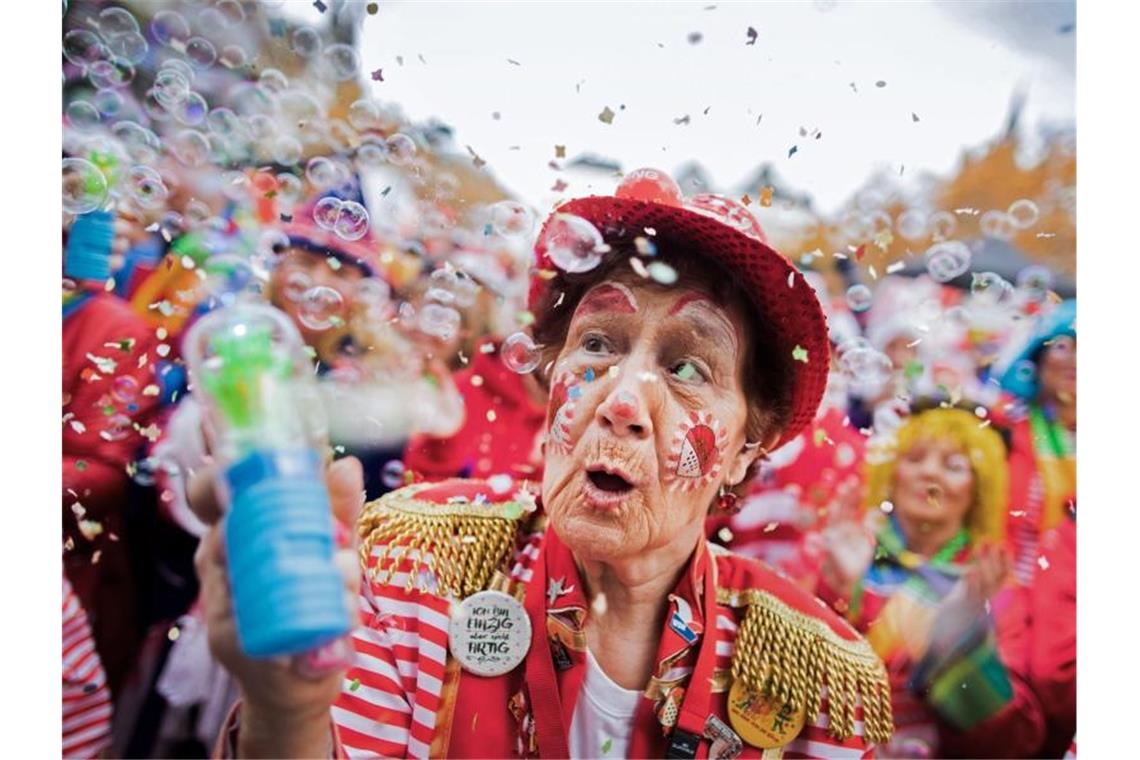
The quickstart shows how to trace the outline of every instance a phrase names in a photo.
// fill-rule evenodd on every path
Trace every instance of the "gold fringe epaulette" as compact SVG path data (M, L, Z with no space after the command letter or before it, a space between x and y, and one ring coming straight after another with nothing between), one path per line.
M361 539L360 560L366 573L375 548L379 555L371 572L378 582L387 583L401 561L407 558L411 563L406 584L409 591L418 583L420 590L463 598L489 587L497 571L502 569L511 556L520 522L532 515L533 500L519 499L501 503L474 502L467 500L451 500L445 503L435 503L416 499L418 493L437 484L411 484L365 505L357 527ZM430 582L420 571L427 569Z
M861 701L865 737L878 745L888 742L893 732L890 689L885 666L863 638L848 640L836 634L826 622L795 610L770 593L756 589L740 591L718 588L718 602L733 607L748 606L738 631L732 665L732 677L764 695L790 704L796 712L806 707L808 721L813 723L820 713L823 686L827 688L828 733L842 741L854 733L856 703Z

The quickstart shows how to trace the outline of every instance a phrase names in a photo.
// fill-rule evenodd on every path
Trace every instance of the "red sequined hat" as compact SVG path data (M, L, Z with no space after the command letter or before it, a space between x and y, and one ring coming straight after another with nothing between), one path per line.
M644 168L628 174L613 196L593 196L572 200L557 207L555 214L570 214L591 222L611 247L631 246L636 237L669 242L670 246L701 252L727 269L743 287L761 320L768 325L785 355L792 358L790 412L778 446L788 442L813 420L825 389L831 360L826 319L815 292L803 275L782 255L768 245L759 224L743 205L726 197L706 194L683 198L678 185L663 172ZM530 286L529 307L535 311L548 287L558 287L560 272L547 253L547 232L555 215L545 221L535 249L537 273Z

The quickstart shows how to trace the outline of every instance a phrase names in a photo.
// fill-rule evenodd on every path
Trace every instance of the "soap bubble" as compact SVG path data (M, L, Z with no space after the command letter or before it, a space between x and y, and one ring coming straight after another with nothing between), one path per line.
M272 148L272 154L275 161L282 166L292 166L299 162L303 155L303 148L299 142L295 138L288 136L279 136L273 141Z
M682 202L682 192L676 181L664 171L651 168L640 168L626 174L614 192L615 197L662 204L672 206L680 206Z
M341 206L339 214L334 223L334 232L340 237L346 240L355 241L365 236L369 228L369 213L363 205L354 201L344 201Z
M512 371L522 375L532 372L538 365L541 358L539 350L530 336L523 332L516 332L505 339L502 344L500 352L501 358L505 366Z
M951 213L944 211L938 211L930 216L928 220L928 228L932 237L936 241L941 241L949 239L954 233L957 227L957 220Z
M396 133L387 139L387 157L389 162L397 166L405 166L415 157L416 151L416 145L413 139L407 135L402 133Z
M314 207L312 212L313 218L319 227L326 230L333 230L340 215L343 203L339 198L331 196L321 199Z
M68 124L75 129L82 131L88 131L100 126L100 116L99 109L88 100L75 100L68 104L65 113Z
M972 295L982 304L995 306L1009 303L1014 291L1012 284L994 272L982 272L972 274L971 289Z
M146 57L149 47L144 37L137 33L130 33L111 38L107 46L113 54L133 64L138 64Z
M398 460L390 460L381 468L381 480L385 487L392 489L396 489L405 484L405 467L402 461Z
M300 303L308 292L313 288L313 283L311 277L303 271L297 270L292 270L287 273L284 280L282 290L282 295L291 302Z
M185 48L185 54L194 66L200 69L206 69L213 65L217 57L216 51L212 43L202 37L194 37L187 41Z
M291 47L294 53L303 58L310 58L317 54L320 50L322 45L319 33L311 27L305 27L298 28L293 34L291 40Z
M1014 226L1020 229L1026 229L1036 224L1040 216L1038 206L1032 200L1026 199L1020 199L1015 201L1008 207L1007 212L1008 216L1012 219Z
M169 192L157 171L147 166L137 165L131 168L128 179L128 191L131 197L143 208L157 208L163 205L168 196Z
M330 287L318 285L309 289L302 297L298 313L298 317L302 324L314 331L321 331L337 325L343 324L346 311L346 307L344 299L340 292Z
M323 54L324 64L324 69L335 81L345 81L355 77L360 67L360 62L357 53L351 46L344 44L334 44L325 50Z
M196 92L191 92L172 112L176 120L187 126L196 126L204 121L208 112L208 105L202 95Z
M185 129L167 139L167 147L178 161L188 167L199 167L208 161L210 154L210 147L209 142L205 135L195 129Z
M605 244L602 235L592 223L578 216L557 212L548 223L543 235L542 243L552 263L560 269L569 273L578 273L592 270L601 262Z
M108 185L105 175L92 163L84 159L71 157L62 160L63 209L70 214L84 214L99 208L107 197Z
M995 210L991 210L984 213L979 220L979 229L983 236L1001 240L1009 240L1014 236L1017 228L1013 217L1005 212Z
M846 301L850 309L856 313L861 313L866 311L871 307L873 299L872 292L866 285L860 284L854 284L846 291Z
M534 219L529 209L524 205L516 201L505 200L495 203L491 208L491 222L495 232L506 237L517 237L527 235L532 231L534 224Z
M900 236L905 239L913 241L923 238L927 231L927 223L926 216L923 212L913 209L902 212L896 221L896 228Z
M280 93L288 89L289 81L286 75L276 68L268 68L261 72L258 79L258 86L271 95Z
M125 102L123 98L116 89L105 88L97 91L92 99L92 103L102 117L112 118L119 115L125 106Z
M184 42L190 37L190 27L185 18L179 12L164 10L155 14L150 23L150 30L155 40L161 44L168 45L175 40Z
M109 40L122 35L137 34L140 28L136 18L127 10L120 7L107 7L98 14L96 22L97 27L104 38Z
M384 280L374 277L370 277L357 282L356 300L362 304L371 307L381 307L386 305L390 302L391 294L390 286Z
M121 88L127 86L134 80L136 72L135 67L129 62L119 57L113 57L108 60L100 60L93 63L87 68L87 76L92 85L98 89L113 88Z
M235 69L244 65L247 59L247 55L244 49L237 45L228 45L223 48L218 60L225 67L231 69Z
M449 340L457 334L461 321L460 314L453 308L435 303L425 303L420 310L418 321L418 325L421 332L444 340Z
M123 414L116 414L107 418L99 435L105 440L114 442L125 440L131 432L133 428L133 424L131 418Z
M972 259L972 255L969 248L960 241L950 240L934 244L925 254L927 272L937 281L943 283L948 282L965 273L969 268Z
M63 35L63 53L67 60L78 66L85 67L106 57L107 52L97 36L92 32L82 29L74 29Z
M377 105L370 99L362 98L352 103L347 116L349 124L357 130L366 130L378 127L380 123L380 111Z
M336 163L324 156L318 156L310 159L306 166L306 177L315 188L322 190L338 185L341 180L341 172Z
M357 148L355 152L355 158L358 166L365 168L377 168L386 163L387 159L388 150L386 142L370 137L364 140Z
M202 33L216 38L223 34L226 30L227 24L227 20L217 8L205 8L198 13L197 20L197 28Z
M113 398L121 403L128 404L134 402L139 392L139 382L132 376L128 375L116 376L112 382L112 389L111 393Z

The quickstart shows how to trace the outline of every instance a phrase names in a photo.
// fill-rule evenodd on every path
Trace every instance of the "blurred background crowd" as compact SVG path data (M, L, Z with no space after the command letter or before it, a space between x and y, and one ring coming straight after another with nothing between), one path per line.
M317 1L318 15L291 13L287 2L64 2L62 152L62 497L64 755L206 757L237 691L207 650L192 559L204 527L187 508L186 482L208 453L179 340L200 315L240 299L268 302L289 315L309 347L334 454L361 458L369 500L410 482L459 476L539 481L547 395L525 305L536 236L549 209L512 194L443 121L409 121L397 103L375 99L360 60L360 28L379 12L378 3ZM1075 739L1076 470L1075 141L1071 128L1039 131L1026 140L1017 93L993 139L966 149L952 175L928 177L905 193L886 171L871 176L834 215L822 213L765 162L740 187L718 187L695 160L672 174L686 194L713 193L757 219L769 241L809 276L827 313L832 341L831 374L825 402L810 430L768 456L735 515L709 520L709 539L769 563L830 603L866 634L888 667L896 694L894 756L1062 756ZM614 178L638 167L563 148L550 158L571 198L595 178ZM653 263L649 239L632 267L665 285L675 273ZM987 601L983 621L955 614L962 588ZM972 729L1000 713L1008 730L979 737Z

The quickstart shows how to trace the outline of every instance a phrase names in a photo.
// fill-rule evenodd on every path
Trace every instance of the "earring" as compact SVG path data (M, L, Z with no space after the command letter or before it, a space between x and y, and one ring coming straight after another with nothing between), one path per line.
M734 514L738 512L740 508L739 500L737 495L732 491L727 489L721 484L718 496L717 506L719 511L729 514Z

